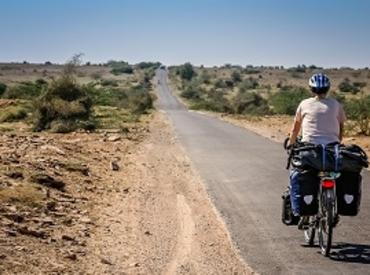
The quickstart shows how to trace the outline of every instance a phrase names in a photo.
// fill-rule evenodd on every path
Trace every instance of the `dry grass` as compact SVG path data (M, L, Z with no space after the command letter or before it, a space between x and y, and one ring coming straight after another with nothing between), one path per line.
M0 188L0 203L18 203L23 205L27 205L31 207L39 206L45 197L45 195L40 187L35 184L26 182L24 183L20 183L13 186L12 187Z

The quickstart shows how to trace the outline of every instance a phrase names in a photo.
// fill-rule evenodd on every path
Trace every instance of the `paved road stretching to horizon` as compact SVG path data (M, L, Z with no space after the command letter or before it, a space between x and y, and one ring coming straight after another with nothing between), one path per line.
M370 274L370 200L369 173L364 173L363 195L361 211L357 218L343 217L339 225L334 232L334 242L335 248L330 258L326 258L321 255L318 247L304 247L303 233L295 227L287 227L281 223L281 194L287 186L288 173L285 169L286 161L286 155L281 144L276 143L254 133L211 117L187 110L172 94L167 84L167 74L165 70L158 70L156 77L159 81L158 89L159 101L159 108L165 111L173 124L180 141L186 150L193 164L203 179L214 204L224 219L233 239L240 251L242 257L254 270L261 274Z

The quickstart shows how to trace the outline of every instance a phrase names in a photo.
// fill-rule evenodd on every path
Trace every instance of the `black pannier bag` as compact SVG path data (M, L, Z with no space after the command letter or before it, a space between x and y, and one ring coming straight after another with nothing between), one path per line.
M318 213L318 195L320 180L318 176L318 172L313 170L305 170L293 169L290 176L291 186L290 185L291 203L294 216L295 215L303 216L314 215Z
M338 214L344 216L356 216L359 212L361 200L361 196L362 178L360 174L355 172L342 172L340 177L336 181L337 202Z
M288 188L282 195L282 222L286 225L298 225L299 220L299 216L295 216L293 213L293 211L291 205L290 193L290 189Z
M367 157L365 152L359 147L355 145L350 145L346 146L337 144L328 145L324 147L320 145L306 144L302 143L299 147L294 149L294 153L292 157L292 163L293 167L305 170L308 169L313 169L319 171L332 171L359 172L365 167L368 167Z

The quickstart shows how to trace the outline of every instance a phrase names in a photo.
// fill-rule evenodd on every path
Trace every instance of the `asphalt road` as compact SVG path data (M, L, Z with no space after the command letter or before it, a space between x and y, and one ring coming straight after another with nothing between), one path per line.
M369 173L364 173L363 196L360 214L356 217L342 217L339 225L334 232L334 249L330 258L326 258L321 255L318 247L304 247L303 233L295 227L287 227L281 223L281 194L287 185L288 173L285 169L286 161L286 155L281 144L276 143L249 131L201 114L189 111L173 96L167 84L167 74L165 70L158 70L157 77L160 83L158 87L159 107L167 113L175 128L176 133L189 155L193 163L205 182L208 191L216 207L223 217L234 241L238 247L243 258L254 270L261 274L370 274L370 198Z

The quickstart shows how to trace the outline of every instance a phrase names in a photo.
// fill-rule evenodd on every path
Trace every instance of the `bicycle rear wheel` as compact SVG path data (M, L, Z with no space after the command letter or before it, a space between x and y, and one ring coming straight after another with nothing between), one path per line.
M322 255L329 256L332 244L333 230L334 221L335 213L335 195L334 190L327 189L329 190L323 190L321 201L321 217L319 223L318 235L319 239L319 244L321 249Z

